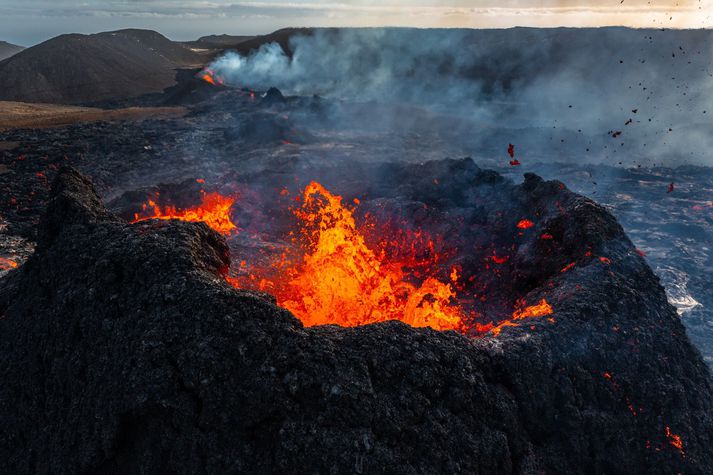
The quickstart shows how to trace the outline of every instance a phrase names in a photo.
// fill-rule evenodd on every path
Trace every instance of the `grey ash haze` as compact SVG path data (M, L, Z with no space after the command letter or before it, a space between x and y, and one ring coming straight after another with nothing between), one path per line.
M230 52L211 66L231 84L262 89L275 86L290 94L315 94L358 101L399 102L426 108L439 115L456 116L464 121L452 138L474 154L500 147L504 139L519 144L528 159L606 163L612 165L713 165L713 127L710 119L713 108L713 32L705 31L606 29L555 29L465 30L369 29L336 30L326 29L292 37L286 51L276 43L266 44L248 57ZM394 117L394 122L401 127L411 118Z

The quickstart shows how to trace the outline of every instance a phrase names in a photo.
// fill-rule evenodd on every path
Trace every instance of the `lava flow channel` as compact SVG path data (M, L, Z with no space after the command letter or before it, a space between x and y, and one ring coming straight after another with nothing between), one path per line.
M263 278L245 277L229 279L234 286L245 288L257 288L274 294L281 306L288 309L307 326L334 324L350 327L389 320L400 320L414 327L431 327L438 330L463 330L462 310L455 300L455 290L451 284L430 276L418 283L407 270L413 263L390 259L385 253L377 253L366 244L364 235L357 227L352 210L343 204L341 196L334 195L318 183L312 182L305 188L301 206L293 211L299 223L299 230L296 234L298 252L293 256L285 256L270 269L253 270L253 275L260 274Z
M180 210L173 206L160 207L155 200L151 199L146 203L142 205L142 211L135 214L132 223L153 219L169 220L174 219L192 222L204 222L210 227L222 234L229 235L237 228L230 215L230 211L236 199L216 193L208 193L202 192L202 202L198 205L191 208Z

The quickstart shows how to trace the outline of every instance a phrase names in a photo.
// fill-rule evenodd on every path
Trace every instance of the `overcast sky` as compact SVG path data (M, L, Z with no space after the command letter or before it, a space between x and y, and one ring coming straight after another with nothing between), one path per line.
M156 29L172 39L187 40L210 34L263 34L287 26L396 26L496 28L518 26L589 26L622 25L636 27L713 28L713 0L416 0L261 0L240 2L233 0L0 0L0 39L27 46L43 41L59 34L68 32L89 33L132 27Z

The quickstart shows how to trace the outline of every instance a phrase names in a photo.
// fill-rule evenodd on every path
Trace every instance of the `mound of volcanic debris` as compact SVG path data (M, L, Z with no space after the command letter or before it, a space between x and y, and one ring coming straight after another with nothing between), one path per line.
M87 178L65 168L57 176L45 216L40 223L36 254L0 281L0 424L0 470L4 473L267 473L275 472L362 473L578 473L710 473L713 469L713 387L707 370L656 279L613 218L599 206L532 175L511 190L514 198L561 205L568 216L552 224L573 250L589 245L595 255L607 254L607 263L595 258L530 289L527 299L546 297L556 311L551 316L506 329L498 335L471 339L455 332L413 328L395 321L350 328L327 325L307 328L268 296L235 289L224 280L232 256L222 237L202 223L149 220L131 225L106 211ZM476 190L501 183L496 175L484 172L464 185ZM528 266L542 264L535 248Z

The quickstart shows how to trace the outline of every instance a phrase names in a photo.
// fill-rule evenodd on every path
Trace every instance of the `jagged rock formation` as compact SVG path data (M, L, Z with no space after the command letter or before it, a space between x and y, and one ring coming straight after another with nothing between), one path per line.
M533 287L527 297L547 296L555 308L555 323L533 318L532 324L508 329L496 337L469 339L455 333L411 328L396 321L350 329L331 326L308 328L263 296L235 290L223 281L230 257L224 240L205 225L166 221L130 225L106 212L87 178L65 168L55 180L49 206L39 228L37 251L23 266L0 281L0 470L4 473L263 473L267 472L372 473L579 473L710 473L713 468L713 388L709 374L650 269L635 251L614 218L599 206L532 175L512 191L513 197L545 205L557 199L568 213L551 223L573 252L587 247L612 259L608 266L597 259L555 278L557 285ZM498 186L497 174L482 173L464 187ZM523 270L541 265L545 256L533 248L529 260L520 257ZM676 448L674 434L682 437L683 450Z

